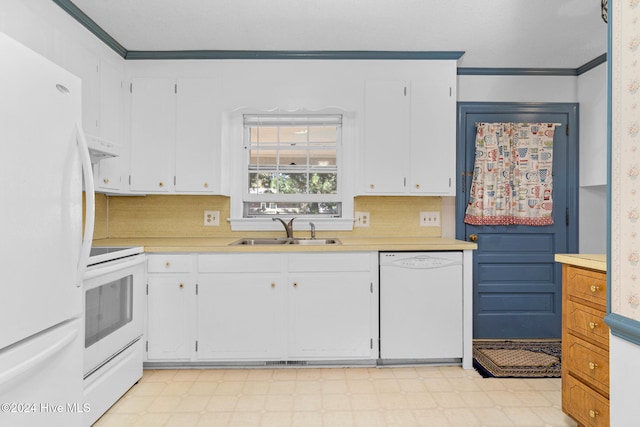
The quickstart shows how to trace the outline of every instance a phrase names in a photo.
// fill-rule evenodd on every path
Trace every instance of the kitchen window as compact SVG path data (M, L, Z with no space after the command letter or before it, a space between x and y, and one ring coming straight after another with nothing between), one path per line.
M297 217L340 218L342 214L342 187L340 170L342 153L342 126L343 116L339 114L245 114L243 118L244 130L244 147L243 218L254 218L280 216Z

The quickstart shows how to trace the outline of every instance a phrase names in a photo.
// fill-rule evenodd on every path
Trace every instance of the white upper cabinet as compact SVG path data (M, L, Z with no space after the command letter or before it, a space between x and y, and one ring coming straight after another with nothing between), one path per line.
M377 194L396 193L404 193L406 186L406 173L409 163L409 113L408 82L398 81L367 81L365 93L365 137L364 150L365 192Z
M100 130L99 135L104 139L118 145L123 146L124 142L122 125L123 121L122 111L123 107L123 90L122 83L123 71L122 66L112 62L102 60L100 68ZM123 185L122 179L126 171L125 163L127 158L115 157L101 160L94 168L96 191L104 191L121 192Z
M131 154L131 169L130 190L134 192L157 193L202 193L215 194L220 192L220 138L215 136L215 129L219 129L220 117L216 117L211 107L216 95L216 82L205 79L134 78L132 83Z
M367 81L365 85L365 128L363 148L364 174L361 190L361 194L400 195L455 195L455 147L456 61L434 61L429 67L430 72L425 74L424 78L407 81Z
M82 83L82 125L84 132L94 135L99 135L100 89L100 79L99 60L98 55L81 45L76 43L71 43L67 51L66 68L72 73L81 79Z
M220 144L215 141L216 130L220 128L221 115L216 113L215 103L218 92L217 82L209 79L178 79L175 160L175 172L176 176L175 187L176 192L219 192L220 188Z
M176 103L175 98L176 84L173 79L159 78L134 78L132 82L132 93L131 154L130 190L136 192L163 193L169 192L173 182L173 150L175 138L175 123Z

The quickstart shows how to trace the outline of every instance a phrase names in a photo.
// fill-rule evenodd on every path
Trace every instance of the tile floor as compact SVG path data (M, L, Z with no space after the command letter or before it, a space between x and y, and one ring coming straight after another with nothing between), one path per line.
M561 379L483 379L473 370L464 370L459 367L396 367L366 368L211 369L193 370L146 370L142 379L96 423L96 427L152 426L273 427L379 427L500 426L577 426L561 410Z

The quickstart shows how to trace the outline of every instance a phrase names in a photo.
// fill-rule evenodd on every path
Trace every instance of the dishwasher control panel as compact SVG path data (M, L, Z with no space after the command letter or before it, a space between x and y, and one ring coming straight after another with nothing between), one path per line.
M390 265L403 268L414 269L424 269L444 267L446 266L460 264L460 257L457 253L451 257L444 253L437 253L437 255L430 255L425 253L413 254L409 256L405 253L381 253L380 265Z

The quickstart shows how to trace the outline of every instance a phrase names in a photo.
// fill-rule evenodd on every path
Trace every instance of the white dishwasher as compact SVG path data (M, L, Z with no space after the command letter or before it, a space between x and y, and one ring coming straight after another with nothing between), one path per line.
M463 356L463 285L462 252L380 252L380 357L383 362L411 361L441 363L459 363Z

